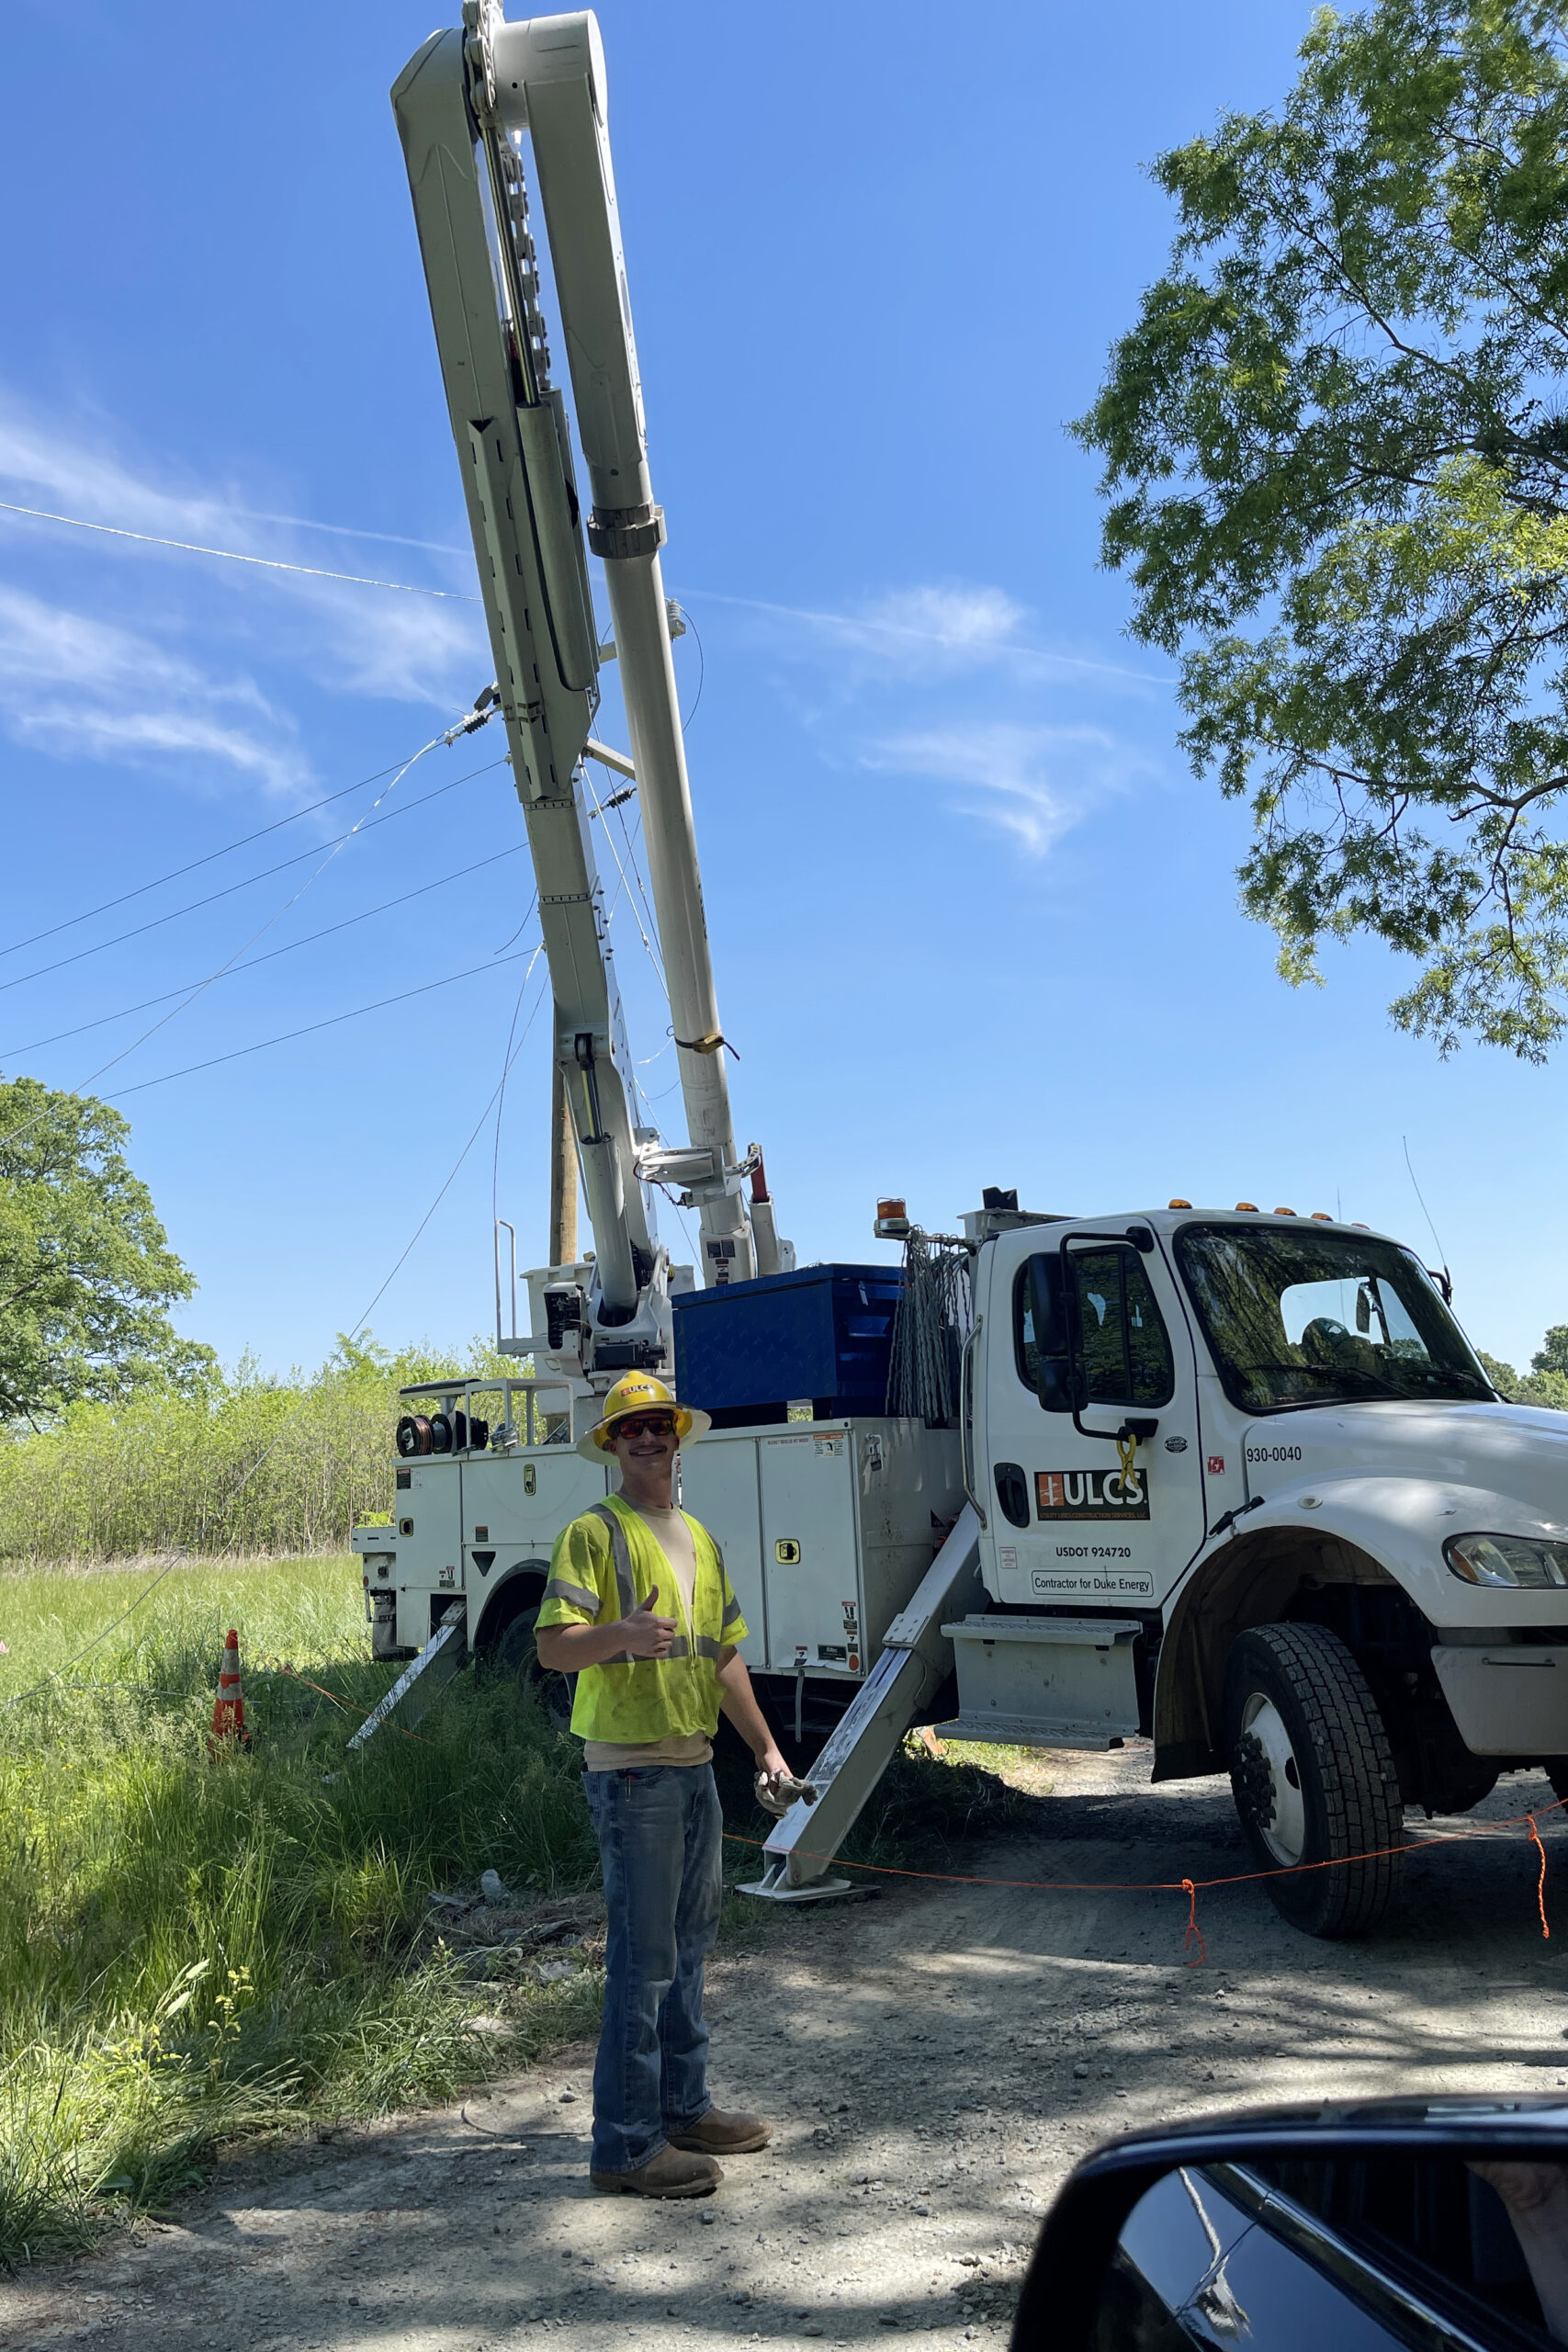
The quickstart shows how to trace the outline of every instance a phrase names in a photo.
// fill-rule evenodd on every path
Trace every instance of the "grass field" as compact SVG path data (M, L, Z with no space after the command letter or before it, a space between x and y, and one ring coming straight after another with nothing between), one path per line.
M511 1996L512 2041L498 2047L469 2029L477 1992L430 1930L427 1893L472 1883L490 1866L511 1886L563 1894L597 1883L577 1743L556 1734L514 1683L463 1674L411 1737L384 1734L362 1758L344 1759L345 1737L395 1670L371 1662L355 1563L342 1555L314 1560L182 1562L118 1624L159 1567L0 1574L0 2263L89 2239L108 2219L171 2198L222 2139L373 2114L431 2098L594 2029L600 1981L592 1971ZM1030 1800L960 1758L942 1763L906 1755L886 1776L847 1855L942 1868L956 1839L1021 1816ZM253 1749L210 1758L207 1743L222 1634L240 1627ZM725 1770L727 1813L735 1828L758 1834L743 1768ZM738 1847L736 1875L755 1865L755 1854Z

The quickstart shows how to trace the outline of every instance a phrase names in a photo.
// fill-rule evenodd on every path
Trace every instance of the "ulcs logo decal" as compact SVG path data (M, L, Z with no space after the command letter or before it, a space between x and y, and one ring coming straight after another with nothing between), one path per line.
M1043 1521L1109 1518L1122 1521L1132 1519L1147 1520L1150 1515L1145 1472L1136 1468L1125 1472L1117 1470L1040 1471L1035 1474L1037 1517Z

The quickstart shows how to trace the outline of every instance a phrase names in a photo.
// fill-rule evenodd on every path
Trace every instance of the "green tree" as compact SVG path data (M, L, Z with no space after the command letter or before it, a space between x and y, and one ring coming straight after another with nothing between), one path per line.
M110 1400L159 1382L188 1387L208 1376L216 1363L210 1350L175 1335L166 1309L193 1293L195 1281L169 1246L146 1187L130 1170L121 1148L130 1128L120 1114L97 1101L51 1090L26 1078L0 1083L0 1419L39 1421L82 1399Z
M1493 1385L1504 1400L1568 1411L1568 1325L1549 1329L1543 1348L1533 1356L1531 1373L1521 1376L1511 1364L1479 1351L1479 1359Z
M1568 1376L1568 1325L1560 1325L1548 1329L1541 1349L1532 1357L1532 1372L1541 1375L1551 1374Z
M1320 941L1369 931L1420 966L1393 1016L1450 1050L1467 1032L1540 1060L1568 1018L1568 844L1560 837L1568 755L1568 0L1384 0L1358 17L1315 16L1295 84L1277 114L1234 115L1153 166L1179 215L1170 263L1113 351L1100 396L1073 430L1104 458L1104 559L1131 573L1135 635L1180 657L1185 751L1230 796L1250 796L1258 831L1241 874L1245 909L1276 927L1288 978L1314 978Z

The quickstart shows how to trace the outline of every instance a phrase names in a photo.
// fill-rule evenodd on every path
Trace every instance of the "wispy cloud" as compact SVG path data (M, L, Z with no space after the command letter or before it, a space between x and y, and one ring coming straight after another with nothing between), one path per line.
M0 727L39 748L254 778L277 792L310 781L292 720L258 678L283 672L340 695L404 701L455 713L490 673L479 610L314 577L224 563L209 556L98 537L7 514L0 515L0 564L14 585L0 594ZM324 568L319 537L299 541L303 520L265 516L226 485L205 488L178 478L175 467L125 459L104 427L57 428L0 398L0 496L135 532ZM470 587L442 549L438 584ZM76 578L92 584L70 601Z
M871 769L934 780L958 790L945 804L953 813L976 818L1010 836L1029 856L1043 857L1100 801L1156 773L1154 762L1100 726L995 721L965 726L942 726L897 733L863 747L860 763Z
M846 610L806 607L682 585L681 593L698 604L707 602L757 614L783 626L783 632L802 651L830 650L836 661L852 656L858 673L869 666L889 674L953 676L967 672L999 669L1038 683L1099 676L1144 689L1173 684L1170 674L1043 643L1028 632L1032 616L998 586L951 582L919 584L889 591Z
M288 718L273 707L249 677L219 678L171 654L148 636L87 616L20 590L0 587L0 714L14 738L41 749L141 763L152 758L187 760L194 755L283 793L304 782L308 774Z

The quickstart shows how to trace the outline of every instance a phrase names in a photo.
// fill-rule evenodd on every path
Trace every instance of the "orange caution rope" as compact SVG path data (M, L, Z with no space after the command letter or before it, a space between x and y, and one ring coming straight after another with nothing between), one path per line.
M1189 1917L1183 1946L1184 1952L1190 1950L1194 1938L1199 1945L1198 1960L1188 1960L1185 1964L1190 1967L1206 1964L1207 1955L1206 1941L1196 1919L1196 1884L1190 1878L1182 1880L1182 1889L1188 1894L1190 1905Z
M1184 1951L1196 1939L1201 1957L1188 1966L1203 1965L1207 1957L1206 1942L1196 1918L1196 1893L1348 1866L1359 1861L1413 1852L1453 1842L1496 1842L1496 1833L1524 1826L1540 1855L1538 1904L1543 1936L1550 1939L1545 1905L1546 1850L1538 1827L1538 1815L1564 1810L1568 1798L1561 1798L1551 1806L1512 1816L1483 1828L1450 1831L1327 1860L1197 1879L1190 1877L1162 1882L1056 1882L920 1871L848 1860L840 1856L796 1849L804 1860L815 1860L841 1869L937 1883L998 1887L1033 1892L1152 1893L1184 1893L1190 1901ZM724 1831L726 1840L767 1851L767 1841Z
M1545 1901L1545 1892L1547 1871L1547 1854L1538 1830L1535 1815L1531 1813L1528 1817L1530 1837L1540 1854L1540 1872L1538 1883L1538 1905L1543 1939L1550 1939L1551 1932L1547 1918Z

